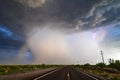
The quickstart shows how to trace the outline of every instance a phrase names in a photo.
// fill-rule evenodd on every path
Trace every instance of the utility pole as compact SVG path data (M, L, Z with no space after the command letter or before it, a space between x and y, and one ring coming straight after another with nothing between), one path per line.
M103 63L104 63L104 59L103 52L101 49L101 55Z

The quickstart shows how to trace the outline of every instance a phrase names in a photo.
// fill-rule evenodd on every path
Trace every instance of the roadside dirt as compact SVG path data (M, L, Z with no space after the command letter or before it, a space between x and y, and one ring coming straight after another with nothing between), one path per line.
M24 72L20 73L13 74L5 75L0 75L0 80L31 80L41 75L53 70L57 68L47 68L49 69L44 69L32 71L26 72L22 73Z

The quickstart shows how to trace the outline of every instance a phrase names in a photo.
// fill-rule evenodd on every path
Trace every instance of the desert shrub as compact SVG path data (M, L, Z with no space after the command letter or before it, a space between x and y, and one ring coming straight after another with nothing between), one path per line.
M96 66L102 68L106 67L106 64L101 62L102 63L97 63Z
M120 60L109 59L109 65L108 66L112 68L116 68L116 69L120 70Z

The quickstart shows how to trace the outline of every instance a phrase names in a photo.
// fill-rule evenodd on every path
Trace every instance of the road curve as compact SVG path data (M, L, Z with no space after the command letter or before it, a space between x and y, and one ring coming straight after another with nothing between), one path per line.
M62 68L58 70L55 70L46 74L45 74L34 79L32 80L100 80L102 79L98 79L88 74L78 70L72 67L67 66L67 67Z

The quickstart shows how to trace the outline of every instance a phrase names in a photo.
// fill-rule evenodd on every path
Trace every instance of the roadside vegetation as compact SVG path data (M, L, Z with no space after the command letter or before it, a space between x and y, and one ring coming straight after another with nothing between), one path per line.
M74 65L72 66L76 67L81 70L87 72L91 74L94 74L98 76L102 76L104 79L109 80L120 80L120 60L109 59L108 62L110 63L106 65L106 64L101 62L96 64L97 65L92 65L88 63L83 65L78 65L80 64L76 65ZM44 64L40 65L0 65L0 75L9 74L13 73L12 74L19 72L23 72L37 70L49 68L65 66L63 65L47 65Z
M104 79L109 80L120 80L120 60L109 59L109 63L107 66L106 64L101 62L102 63L97 63L96 65L92 65L88 63L83 65L74 65L77 67L82 70L91 74L97 74L95 75L102 76Z
M47 65L43 64L41 65L0 65L0 75L7 74L15 73L19 72L23 72L35 70L44 69L52 67L58 67L58 65Z

